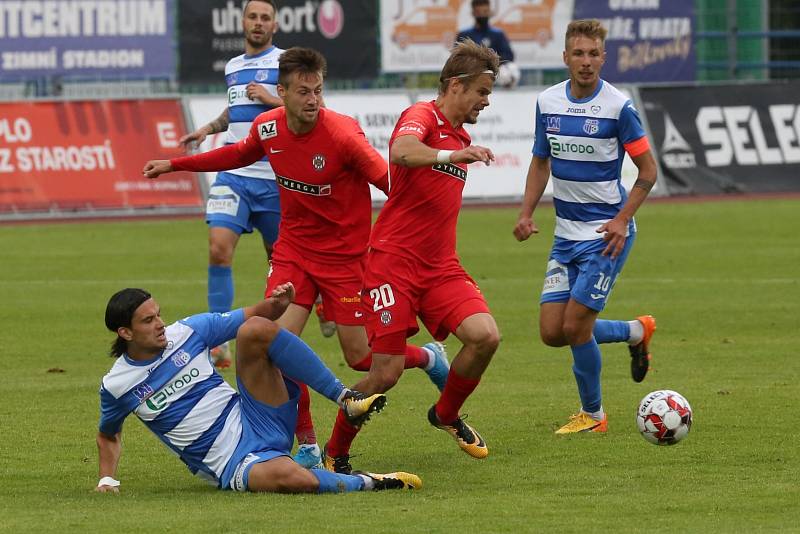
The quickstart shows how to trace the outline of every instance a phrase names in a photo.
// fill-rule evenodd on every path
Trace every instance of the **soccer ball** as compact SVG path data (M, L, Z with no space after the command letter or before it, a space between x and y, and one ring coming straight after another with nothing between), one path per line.
M517 85L521 76L521 72L518 66L512 62L505 62L500 65L496 78L495 83L498 86L511 89Z
M637 425L640 432L647 441L659 445L674 445L683 439L688 433L692 424L692 410L687 400L677 392L669 390L658 390L650 393L643 398L639 405L637 416Z

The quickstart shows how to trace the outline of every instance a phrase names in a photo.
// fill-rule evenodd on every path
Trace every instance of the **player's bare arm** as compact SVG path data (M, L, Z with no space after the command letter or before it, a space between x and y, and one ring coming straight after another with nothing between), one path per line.
M121 433L117 433L113 436L98 432L96 440L98 449L99 473L100 482L96 488L96 492L107 493L119 493L119 483L114 480L113 481L121 454Z
M612 258L616 258L621 252L625 244L628 223L635 214L656 182L657 176L657 167L651 151L647 151L631 158L639 171L637 179L624 206L612 220L598 228L596 232L604 234L603 239L608 243L602 254L606 255L610 254Z
M157 178L162 174L168 173L173 171L173 168L169 160L151 160L146 163L142 171L144 176L151 179Z
M295 294L294 285L290 282L275 287L269 298L263 300L252 306L244 308L244 314L246 319L254 316L258 316L273 320L278 319L284 312L290 303L294 300Z
M179 143L185 147L188 147L191 143L195 143L195 146L199 146L205 139L209 135L227 131L229 123L229 111L227 106L222 113L214 120L191 133L184 136L179 139Z
M421 142L415 135L404 135L396 138L390 149L390 162L412 168L439 163L471 163L482 161L488 166L495 158L490 149L476 145L472 145L461 150L445 151L430 147ZM443 158L444 154L448 157Z
M533 156L530 163L526 179L526 184L525 191L520 211L517 222L513 230L513 234L518 241L523 241L539 231L533 219L533 214L540 200L550 176L550 160L547 158L541 158Z
M266 105L273 107L279 107L283 105L283 101L279 97L268 92L264 86L258 83L253 81L246 86L246 94L249 99L254 101L258 101Z

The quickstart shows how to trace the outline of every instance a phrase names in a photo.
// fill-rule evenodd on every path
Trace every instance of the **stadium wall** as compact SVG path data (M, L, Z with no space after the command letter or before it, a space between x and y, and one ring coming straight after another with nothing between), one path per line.
M108 100L56 100L0 103L0 220L201 213L205 191L213 175L197 176L191 173L179 173L154 181L144 179L140 172L146 160L175 157L184 153L176 139L219 115L226 104L224 96L207 95L146 99ZM717 85L623 86L639 110L660 167L660 179L652 195L743 193L800 191L800 82L789 83ZM533 138L535 102L541 88L520 88L512 91L497 89L477 125L467 125L475 143L491 148L497 157L493 165L472 164L464 195L465 202L518 202L523 192ZM387 158L389 137L401 111L416 101L433 99L436 94L428 91L360 91L326 93L328 107L357 118L371 143ZM622 171L623 183L628 190L636 179L636 168L626 156ZM225 140L222 134L206 140L200 151L220 146ZM385 199L376 189L373 198L377 204Z

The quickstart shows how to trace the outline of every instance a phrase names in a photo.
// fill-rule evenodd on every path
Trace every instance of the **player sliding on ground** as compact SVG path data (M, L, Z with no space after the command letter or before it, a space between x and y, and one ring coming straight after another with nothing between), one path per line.
M421 480L413 474L399 472L384 475L368 473L348 475L301 467L289 457L295 427L299 390L296 381L304 383L340 406L354 424L361 424L386 403L383 395L365 395L344 387L303 341L274 323L293 299L294 289L291 284L277 286L270 297L251 306L225 313L202 313L165 326L159 304L143 289L126 288L114 294L108 302L104 319L108 329L117 334L110 353L118 359L103 380L100 390L100 419L97 437L100 479L96 491L118 493L120 484L115 478L121 454L121 430L125 418L132 412L195 474L222 489L259 492L312 493L421 488ZM236 368L238 393L222 379L212 363L209 349L236 337Z

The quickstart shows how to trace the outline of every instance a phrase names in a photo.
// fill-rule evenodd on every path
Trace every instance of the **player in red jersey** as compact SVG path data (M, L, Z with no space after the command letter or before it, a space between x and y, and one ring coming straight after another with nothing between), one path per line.
M383 191L388 192L388 164L370 144L354 119L321 107L325 58L314 50L296 47L283 52L279 61L278 93L285 105L259 115L253 123L248 137L237 143L198 155L147 162L143 173L153 179L163 173L178 170L204 171L223 170L244 166L268 155L280 189L281 221L265 295L281 284L291 282L295 288L295 299L276 323L297 335L302 332L318 293L322 296L326 317L336 322L339 340L346 360L353 369L365 371L370 368L371 354L366 335L360 297L364 264L371 224L370 182ZM443 389L448 370L446 356L439 345L431 343L424 347L408 346L404 366L424 368L438 389ZM303 387L297 433L299 444L317 444L308 404L308 390Z
M464 345L453 361L441 397L428 413L429 421L452 436L466 453L475 458L485 458L489 451L481 436L459 416L459 409L477 385L499 344L500 336L497 326L477 285L460 264L456 251L456 226L468 164L476 162L490 163L494 158L490 149L471 144L471 138L461 125L476 122L479 112L488 105L499 63L496 52L466 40L455 46L441 73L438 99L434 101L417 103L403 112L390 139L390 151L392 190L372 231L362 294L363 311L367 319L367 331L373 351L372 365L368 374L357 386L359 390L374 393L387 391L401 377L407 337L417 333L417 315L435 339L442 341L452 332ZM336 455L346 454L358 430L348 423L340 410L326 454L326 465L335 463Z

